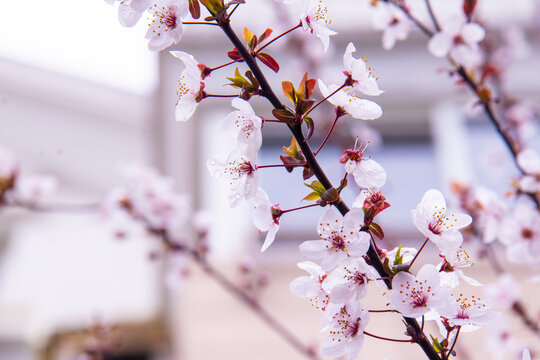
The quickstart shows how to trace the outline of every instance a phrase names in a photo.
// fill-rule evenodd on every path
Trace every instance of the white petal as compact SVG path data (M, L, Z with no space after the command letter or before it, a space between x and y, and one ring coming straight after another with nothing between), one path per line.
M299 249L302 254L308 258L317 259L323 258L327 252L326 246L327 242L323 240L313 240L309 241L306 241L299 245Z
M354 177L356 182L360 187L371 188L381 188L385 184L386 180L386 173L382 166L375 161L371 159L361 160L357 166L354 172Z
M434 35L430 40L428 44L428 49L434 56L439 57L443 57L447 55L450 51L452 44L452 39L447 33L439 32Z
M304 276L305 277L300 277L294 280L290 284L290 289L293 294L299 297L310 298L317 296L320 290L320 287L317 281L308 277Z
M464 42L470 45L476 44L481 41L482 41L485 35L485 30L479 24L473 23L468 23L463 27L461 32Z

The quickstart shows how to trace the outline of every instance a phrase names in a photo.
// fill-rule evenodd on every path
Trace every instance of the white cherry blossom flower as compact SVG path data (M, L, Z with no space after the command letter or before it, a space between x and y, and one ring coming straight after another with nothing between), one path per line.
M261 250L263 252L273 243L276 234L279 228L279 222L282 211L278 205L273 205L269 200L265 191L260 188L258 188L257 192L252 199L253 207L254 205L253 219L255 226L261 231L267 231L267 234Z
M452 296L450 302L449 302L439 310L440 314L447 319L451 326L482 326L496 319L501 314L496 312L490 311L486 303L483 302L474 296L464 297L460 295L460 297L456 298Z
M182 20L186 18L188 14L188 8L186 0L158 0L151 6L148 11L152 17L145 37L149 40L148 46L151 51L159 51L179 42L183 34L183 29Z
M442 194L438 190L432 189L426 192L421 201L415 210L411 210L413 222L419 231L423 233L428 238L442 251L458 248L464 239L458 229L468 226L472 222L472 218L466 214L447 213L446 202Z
M532 149L528 148L520 152L517 157L517 161L519 165L523 170L527 174L519 180L518 185L521 191L533 194L540 193L540 155Z
M363 210L354 208L342 218L333 209L328 209L319 220L318 229L318 233L322 240L305 241L300 245L299 249L304 256L314 259L322 259L321 267L326 271L332 270L339 263L349 257L360 257L366 253L370 245L370 237L368 233L359 231L364 221Z
M207 165L210 172L214 177L223 177L229 182L230 186L229 201L231 207L236 207L243 199L250 200L256 195L258 187L258 176L257 167L253 160L246 155L234 150L224 162L218 160L213 158L209 160Z
M229 114L225 119L222 126L223 131L237 138L238 149L249 156L255 157L262 144L262 135L261 133L262 119L255 114L249 102L239 98L234 98L232 101L232 106L238 109Z
M531 360L531 355L529 350L527 349L523 349L522 356L522 360Z
M353 43L349 43L343 57L343 61L345 73L353 82L352 88L366 95L377 96L384 92L379 89L371 67L367 66L364 59L357 59L352 56L352 53L356 51Z
M379 278L377 271L372 267L368 265L362 257L357 258L348 259L337 267L333 272L329 274L323 285L330 294L330 301L333 303L342 304L350 301L358 301L366 295L368 282Z
M118 18L121 25L127 27L132 27L138 22L142 15L148 8L150 6L151 0L105 0L108 4L113 4L117 1L121 2L120 3L118 9Z
M325 311L329 301L329 296L323 287L323 283L327 276L320 266L310 261L305 261L297 264L299 268L308 272L310 276L305 276L297 278L291 282L290 287L291 292L296 296L310 299L315 307L321 311Z
M440 266L441 284L443 286L454 288L458 286L461 278L462 279L471 285L476 286L483 286L480 282L470 277L465 275L461 269L472 266L473 264L467 252L461 247L457 249L450 249L445 251L440 255L443 259L443 260Z
M436 267L431 264L426 264L421 268L416 277L410 273L402 271L396 274L392 281L392 289L388 291L387 298L391 306L400 312L405 316L415 318L424 315L431 309L437 309L442 306L450 300L450 289L440 287L440 276Z
M540 216L534 204L527 198L523 196L518 201L514 209L513 215L506 219L499 234L499 239L507 248L507 255L510 261L521 264L525 263L533 265L540 265Z
M176 107L175 116L177 121L187 121L194 113L198 104L203 97L203 90L205 85L202 74L201 68L195 59L191 55L181 51L171 51L170 53L182 61L185 67L178 81L179 86L177 92L178 99L176 103Z
M327 17L327 8L324 4L323 0L304 0L304 8L301 17L301 21L304 31L309 31L317 36L322 42L324 46L324 50L327 51L329 44L329 36L337 34L336 32L327 28L327 26L331 21Z
M472 67L477 65L481 60L481 55L477 44L482 41L485 35L485 31L479 24L468 22L464 15L454 15L440 22L441 30L434 35L430 40L428 46L429 51L436 57L444 57L449 55L455 60L466 67Z
M389 50L393 48L397 40L405 40L407 37L412 27L411 23L401 11L398 11L388 4L379 2L372 19L372 22L375 29L383 31L382 42L383 47L385 50Z
M339 162L345 163L345 171L349 174L353 174L355 181L360 187L374 189L379 189L385 184L387 175L383 167L375 161L368 158L364 158L364 153L365 147L362 149L346 150Z
M506 204L498 197L496 193L484 187L479 186L474 189L474 201L473 205L477 211L477 215L475 219L476 225L481 229L482 239L486 244L492 242L498 238L499 232L504 219L507 214Z
M351 301L343 305L330 305L326 313L328 316L328 323L329 335L324 341L321 346L321 353L325 356L335 358L348 354L348 359L354 359L360 351L364 342L364 330L369 320L369 314L368 310L363 308L359 302L355 301Z
M354 118L362 120L373 120L379 118L382 114L382 110L380 106L373 101L361 98L360 92L353 87L348 86L338 91L330 97L327 100L334 105L341 108L351 115ZM320 91L325 98L338 89L338 85L332 84L327 87L320 78L318 81Z

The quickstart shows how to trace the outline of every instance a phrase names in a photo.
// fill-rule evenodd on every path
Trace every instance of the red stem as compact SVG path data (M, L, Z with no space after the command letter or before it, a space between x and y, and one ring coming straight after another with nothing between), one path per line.
M413 259L408 269L410 270L410 269L423 249L429 240L429 238L427 238L424 242L423 244Z
M301 22L297 25L277 36L261 47L255 52L255 55L259 53L262 50L280 38L293 31L298 28L302 26L302 24Z
M210 72L214 72L213 71L224 67L235 63L237 62L237 60L233 60L231 61L226 63L212 68L209 68Z
M316 204L312 204L299 207L285 210L282 210L282 213L285 213L294 211L308 208L318 206L320 207L320 205L315 203Z
M316 151L314 152L314 156L316 156L326 143L330 136L337 122L340 117L340 115L336 114L336 116L334 120L332 125L323 141Z
M370 332L363 331L364 334L368 336L382 340L394 342L407 343L411 343L412 341L413 340L408 340L394 339L383 337L369 333Z
M346 86L348 85L344 84L343 84L329 95L324 98L317 103L308 110L304 115L305 116L306 116L312 111L325 101L342 89Z

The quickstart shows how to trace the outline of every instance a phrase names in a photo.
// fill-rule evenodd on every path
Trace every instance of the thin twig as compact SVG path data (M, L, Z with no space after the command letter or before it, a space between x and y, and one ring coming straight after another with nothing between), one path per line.
M281 34L277 36L261 47L255 52L255 55L259 53L262 50L280 38L284 36L298 28L302 26L302 23L299 23L299 24L286 31Z
M460 332L461 326L458 326L456 335L454 339L453 343L446 356L444 359L444 360L448 360L457 342L458 337Z

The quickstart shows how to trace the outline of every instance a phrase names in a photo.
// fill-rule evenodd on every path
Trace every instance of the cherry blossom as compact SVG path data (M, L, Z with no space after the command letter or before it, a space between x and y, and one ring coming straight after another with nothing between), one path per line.
M535 121L536 117L540 114L540 109L537 103L529 101L519 101L506 109L504 116L512 125L516 127L516 133L521 142L524 143L534 138L538 132L538 127Z
M490 311L486 303L483 302L474 296L468 297L464 297L461 295L457 298L452 296L450 301L445 306L441 307L440 312L441 316L445 317L452 326L482 326L496 319L500 314L496 312Z
M300 277L292 281L290 285L290 289L293 294L299 297L307 298L311 300L314 306L322 311L325 311L329 301L329 295L324 289L322 285L327 276L320 266L310 261L305 261L297 264L299 268L308 272L310 276L306 276Z
M332 273L330 273L324 283L324 286L330 294L330 301L333 303L343 304L350 300L355 301L359 300L365 296L367 292L367 285L370 280L376 280L379 276L375 269L367 264L364 259L360 258L348 259L337 267Z
M214 177L223 177L229 182L230 186L229 201L231 207L236 207L243 199L250 200L256 195L258 187L258 178L257 167L252 159L248 156L237 151L233 151L224 162L218 160L213 158L209 160L207 165L210 172Z
M521 191L533 194L540 193L540 154L529 148L522 151L518 154L517 159L519 165L527 175L524 176L519 180L518 185Z
M476 286L482 286L482 284L476 280L464 274L461 268L469 267L473 265L469 255L462 247L455 249L450 249L445 251L440 255L443 259L443 260L440 266L441 284L443 286L454 288L458 286L461 278L462 279L471 285Z
M382 41L382 45L385 50L389 50L393 48L397 40L405 40L412 27L411 23L401 11L398 11L386 3L379 2L372 19L372 22L375 29L383 31Z
M170 53L182 61L185 67L178 81L179 85L177 92L178 99L176 103L176 107L175 116L177 121L187 121L194 113L198 104L202 99L204 95L203 90L205 85L202 73L201 68L194 58L191 55L181 51L171 51Z
M321 346L321 353L325 356L335 358L348 354L349 359L354 359L358 354L362 347L364 342L364 329L369 321L369 312L356 301L352 301L342 305L330 305L326 312L328 316L328 323L329 335L324 341Z
M366 188L377 189L383 186L386 181L386 173L382 166L375 161L371 159L364 158L364 149L347 150L343 153L345 154L340 160L340 162L345 163L345 171L349 174L353 174L356 183L361 187Z
M27 176L22 176L18 177L11 196L18 201L31 204L37 204L43 197L52 193L56 190L57 184L57 180L53 176L47 175L29 175Z
M416 277L410 273L402 271L395 275L392 281L392 288L387 294L387 298L393 308L399 311L405 316L415 318L425 314L431 309L437 309L450 300L450 289L440 287L440 276L436 267L430 264L426 264L421 268Z
M324 97L330 96L327 100L337 107L342 108L345 112L350 114L354 118L362 120L373 120L379 118L382 114L382 110L380 106L374 102L366 99L362 99L359 91L352 87L346 87L338 91L331 96L329 95L338 89L338 85L332 84L327 87L322 80L319 79L318 82L320 91Z
M316 259L322 259L321 267L326 271L332 270L339 263L349 257L360 257L366 253L370 244L370 237L368 233L359 231L363 224L364 218L362 209L354 208L342 218L333 209L328 209L319 220L318 229L318 233L322 240L304 241L299 248L302 254L309 258Z
M475 224L481 229L482 239L485 243L490 243L497 239L503 220L507 214L506 204L492 191L484 187L475 187L473 205L477 211L477 215L475 219Z
M166 231L169 237L175 239L179 237L183 234L184 228L190 212L190 199L188 195L179 193L174 190L173 182L170 178L162 176L153 169L139 164L135 164L124 168L125 187L118 189L111 193L110 197L109 204L116 202L114 206L120 209L129 211L131 215L137 219L143 219L150 229Z
M142 15L148 8L150 6L151 0L105 0L108 4L113 4L117 1L121 1L118 8L118 18L121 25L127 27L132 27L138 22Z
M500 232L499 239L507 248L507 255L510 261L517 263L540 264L540 216L533 203L524 197L521 197L516 205L512 216L508 217L505 221Z
M521 290L517 281L512 275L506 273L501 275L500 275L496 282L490 284L486 287L485 292L486 296L494 305L505 309L509 309L518 301L521 296Z
M281 209L278 205L273 205L269 200L265 191L260 188L258 188L257 192L252 199L252 203L254 207L253 220L256 227L261 231L267 231L267 234L261 250L263 252L273 243L276 234L279 228L279 222L281 214L283 213Z
M262 136L261 132L262 120L260 117L256 116L249 102L239 98L234 98L232 101L232 106L238 109L227 116L223 123L222 130L226 133L230 134L236 137L239 150L251 157L255 157L262 144Z
M483 40L485 33L484 29L476 23L468 22L464 15L461 14L452 16L440 22L441 31L437 32L430 40L428 46L429 51L435 56L442 57L449 55L455 60L466 67L477 66L481 59L481 54L479 51L477 44Z
M353 89L361 92L366 95L377 96L384 92L377 87L376 79L373 74L373 69L367 66L364 59L357 59L352 56L352 53L356 51L355 47L353 43L349 43L346 48L343 58L343 62L345 71L345 75L349 77L353 83L352 85Z
M304 8L301 17L301 21L304 31L309 31L314 34L320 39L324 46L324 50L327 51L329 44L329 36L337 34L336 32L327 28L327 26L331 21L327 19L327 8L324 4L323 0L304 0Z
M472 222L472 218L466 214L447 213L446 202L442 194L438 190L432 189L426 192L421 201L415 210L411 210L413 222L420 232L421 232L443 251L458 248L464 239L458 229L468 226Z
M183 29L182 20L186 18L188 14L187 2L184 0L157 0L148 10L152 17L145 37L149 40L148 46L151 51L160 51L180 41L183 33Z

